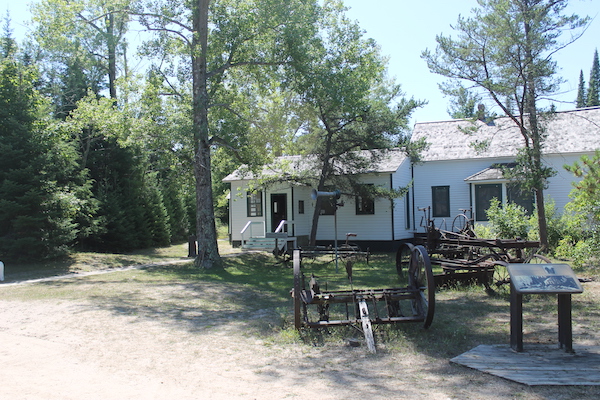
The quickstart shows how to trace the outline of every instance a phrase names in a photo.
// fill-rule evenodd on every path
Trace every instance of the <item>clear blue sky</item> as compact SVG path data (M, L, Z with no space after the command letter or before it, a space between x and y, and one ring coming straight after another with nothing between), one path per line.
M435 49L435 36L440 33L452 34L450 25L455 23L459 15L469 15L471 9L477 5L476 0L343 0L350 9L347 13L351 19L356 20L366 32L366 36L375 39L380 46L383 54L389 57L389 72L402 86L405 93L418 99L427 100L428 104L414 114L413 122L422 122L450 119L447 113L448 99L443 97L436 86L443 79L430 73L425 63L420 57L421 52L427 48ZM555 59L559 64L561 76L567 81L561 88L562 94L556 100L568 103L555 103L559 110L573 109L578 83L579 73L582 69L587 83L594 50L600 46L600 0L571 0L568 12L595 18L582 38L555 55ZM29 19L28 5L32 1L24 0L1 0L3 5L0 9L5 16L5 10L10 10L14 35L18 39L22 38L27 30L25 22Z
M446 120L450 118L447 113L448 101L439 91L437 84L444 79L430 73L424 60L420 58L421 52L426 49L434 50L436 46L435 38L437 34L452 34L451 24L455 24L459 15L468 16L472 8L478 6L475 0L343 0L350 9L347 13L351 19L356 20L366 32L366 36L375 39L380 46L383 54L389 57L389 72L402 86L405 93L409 96L428 101L428 105L415 112L413 120L420 122ZM561 76L567 81L560 90L565 93L557 97L563 101L573 102L576 98L580 70L582 69L587 83L594 51L600 44L600 0L571 0L567 12L585 16L596 17L582 38L557 54L554 59L558 62ZM557 109L561 110L574 109L574 103L566 104L556 103Z

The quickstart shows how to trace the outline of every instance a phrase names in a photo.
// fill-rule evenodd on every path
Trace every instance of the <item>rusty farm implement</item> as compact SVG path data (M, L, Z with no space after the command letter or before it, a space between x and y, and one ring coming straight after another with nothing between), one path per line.
M429 215L430 207L419 209L425 213L421 224L426 230L425 235L416 238L415 243L422 245L426 250L433 267L443 272L434 275L434 280L437 286L461 282L474 282L482 285L489 289L509 283L508 273L506 267L511 263L550 263L549 259L536 253L541 243L534 241L518 239L485 239L477 238L473 230L472 220L466 215L466 210L454 218L451 229L447 230L436 227L434 222ZM405 243L397 250L396 263L399 273L409 268L409 263L415 244Z
M309 264L303 265L302 250L295 250L293 256L293 287L292 294L294 310L294 323L296 328L317 328L335 326L352 326L363 332L369 350L375 353L375 344L372 325L412 322L422 323L425 328L429 327L433 320L435 305L435 287L431 265L427 252L423 246L413 246L405 270L396 270L402 274L398 276L400 285L382 288L362 288L353 278L353 262L349 259L344 260L349 287L329 288L334 285L327 281L323 282L320 277L310 273Z

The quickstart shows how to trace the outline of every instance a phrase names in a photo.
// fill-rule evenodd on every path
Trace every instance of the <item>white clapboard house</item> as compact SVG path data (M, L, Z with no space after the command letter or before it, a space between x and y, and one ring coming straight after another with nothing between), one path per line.
M526 196L514 188L502 174L502 167L514 164L517 151L524 143L518 128L509 118L503 117L488 121L453 120L436 122L416 123L411 140L425 139L429 147L422 152L420 162L414 163L399 150L388 152L386 158L361 175L362 182L397 189L411 184L408 194L393 201L385 199L366 199L356 196L343 195L344 206L338 209L335 218L331 210L322 211L318 225L317 242L332 243L337 224L338 242L346 241L346 233L356 233L352 241L373 249L395 249L399 241L411 240L417 232L423 232L421 209L428 207L437 226L449 226L461 209L471 209L476 223L486 223L485 211L492 197L498 198L502 203L515 202L531 209L534 196ZM312 188L287 182L262 190L250 190L253 175L242 173L243 167L223 179L231 184L230 209L230 241L235 245L273 247L276 239L280 247L307 243L310 230L315 201L311 197ZM600 147L600 107L555 113L546 123L543 162L558 173L549 179L546 197L552 199L560 213L568 201L574 178L563 166L578 160L584 154L590 155ZM281 173L281 167L301 169L310 164L298 156L280 158L264 169L273 174Z

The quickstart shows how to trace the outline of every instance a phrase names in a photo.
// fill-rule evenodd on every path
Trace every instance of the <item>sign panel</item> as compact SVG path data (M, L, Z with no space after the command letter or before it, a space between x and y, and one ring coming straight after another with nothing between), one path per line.
M526 264L514 263L507 266L511 281L517 293L525 294L534 293L556 293L554 294L582 293L583 289L578 279L571 268L568 264Z

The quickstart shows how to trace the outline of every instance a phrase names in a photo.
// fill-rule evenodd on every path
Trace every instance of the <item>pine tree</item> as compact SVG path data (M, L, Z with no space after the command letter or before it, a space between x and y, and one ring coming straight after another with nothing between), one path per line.
M43 259L63 254L75 243L81 233L90 231L80 225L94 212L87 179L77 166L77 156L73 145L69 140L53 130L42 116L42 112L47 110L43 101L33 86L38 76L32 68L23 66L12 57L0 58L0 155L0 241L0 252L6 260L14 261Z
M580 70L580 73L578 90L576 102L576 106L577 108L581 108L586 107L587 102L586 101L585 84L583 72L584 71Z
M548 249L548 234L543 195L547 180L555 172L543 164L541 155L545 139L543 114L538 101L556 92L560 81L557 75L557 63L547 56L568 45L581 36L589 19L563 13L568 5L568 0L478 0L479 8L472 10L472 17L466 18L461 16L453 27L458 34L458 39L442 35L436 36L437 48L434 54L427 49L422 55L432 72L445 76L452 81L467 82L486 92L493 101L518 127L523 139L524 146L518 151L516 168L512 170L509 179L515 179L524 187L535 191L541 248ZM508 96L515 101L517 114L511 114L503 100ZM564 35L569 29L573 34Z
M598 53L596 48L594 55L590 76L587 97L587 107L600 106L600 65Z
M12 36L12 30L10 24L11 21L9 12L7 10L7 14L4 19L3 32L2 36L0 39L1 56L4 58L12 56L16 49L16 45L15 41Z

